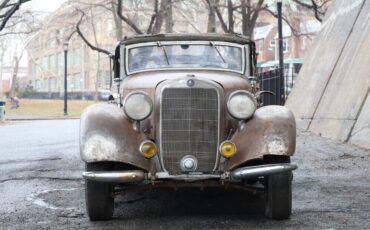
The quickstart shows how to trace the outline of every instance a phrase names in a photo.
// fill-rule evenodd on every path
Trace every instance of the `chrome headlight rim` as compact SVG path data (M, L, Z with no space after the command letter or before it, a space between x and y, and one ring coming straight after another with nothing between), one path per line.
M123 103L123 110L126 116L130 119L136 121L142 121L146 119L152 114L153 108L153 102L149 95L146 92L142 91L133 91L126 95L124 100ZM144 116L137 118L137 117L135 118L131 116L130 115L126 108L127 102L130 98L132 96L136 94L143 95L145 99L148 103L150 107L149 112Z
M227 109L229 114L234 118L238 120L246 120L252 117L254 114L257 108L257 101L253 94L248 91L244 90L237 90L233 92L229 95L227 102ZM230 102L233 97L237 95L238 94L243 94L248 96L249 98L253 103L254 107L253 111L249 116L241 117L233 113L232 109L230 109Z

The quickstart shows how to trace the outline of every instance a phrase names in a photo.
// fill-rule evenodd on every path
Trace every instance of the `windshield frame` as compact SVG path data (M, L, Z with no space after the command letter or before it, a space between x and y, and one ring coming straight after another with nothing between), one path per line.
M124 54L125 71L127 75L144 72L155 71L159 71L194 70L210 70L221 71L232 72L241 74L245 73L247 63L246 62L246 49L245 45L231 42L216 41L206 40L196 41L181 40L177 41L160 41L160 46L175 45L182 45L186 44L191 45L205 45L226 46L230 46L242 49L241 50L242 58L242 70L236 70L224 68L220 68L198 67L190 67L168 68L158 68L146 69L134 71L129 71L128 62L128 57L129 49L140 47L153 46L158 46L158 41L140 43L128 45L124 47Z

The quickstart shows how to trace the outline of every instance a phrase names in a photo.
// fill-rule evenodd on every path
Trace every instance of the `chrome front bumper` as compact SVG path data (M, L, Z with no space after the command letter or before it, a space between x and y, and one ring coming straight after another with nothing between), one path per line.
M159 179L166 179L188 181L196 181L210 179L220 179L228 181L237 182L246 179L256 178L269 175L291 171L297 169L297 165L285 163L283 164L273 164L253 166L249 166L236 169L231 172L226 172L222 174L217 175L209 174L187 174L175 176L164 172L156 173L155 175L151 175L140 170L120 171L93 171L83 172L82 176L86 179L94 181L116 183L137 183L142 182L146 180L149 181Z

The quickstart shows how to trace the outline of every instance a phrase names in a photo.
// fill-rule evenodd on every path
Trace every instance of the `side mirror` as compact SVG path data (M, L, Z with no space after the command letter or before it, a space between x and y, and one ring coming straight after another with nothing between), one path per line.
M108 103L113 104L118 104L116 105L120 104L120 95L118 93L115 93L111 94L108 98Z
M113 67L114 75L114 79L119 79L120 77L120 61L119 63L120 55L120 46L117 46L117 47L115 51L115 55L111 58L113 58Z

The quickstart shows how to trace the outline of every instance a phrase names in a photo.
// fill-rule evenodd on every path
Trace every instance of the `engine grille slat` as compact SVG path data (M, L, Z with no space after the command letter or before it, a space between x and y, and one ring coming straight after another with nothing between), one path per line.
M192 155L198 159L198 167L197 171L207 172L211 172L214 168L216 162L218 143L219 121L219 102L217 90L213 88L165 88L162 93L161 98L161 109L160 113L161 131L160 137L161 145L161 155L165 169L172 174L181 174L180 163L181 159L187 155Z

